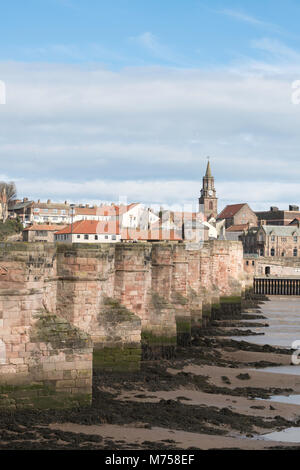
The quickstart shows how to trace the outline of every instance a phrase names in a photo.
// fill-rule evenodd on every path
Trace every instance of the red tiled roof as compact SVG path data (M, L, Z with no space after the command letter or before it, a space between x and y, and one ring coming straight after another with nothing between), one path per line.
M227 205L221 212L217 217L219 219L224 219L232 217L238 213L240 209L246 205L246 203L243 203L239 204Z
M226 232L240 232L248 229L248 224L242 224L238 225L233 225L227 229L226 228Z
M31 226L25 228L24 231L38 231L36 230L45 231L57 231L65 228L65 225L55 225L39 224L35 224Z
M81 221L73 222L72 233L77 234L98 234L102 233L109 234L120 234L119 223L116 221L106 221L84 220L79 220ZM71 233L71 224L63 229L56 232L56 234L66 234Z

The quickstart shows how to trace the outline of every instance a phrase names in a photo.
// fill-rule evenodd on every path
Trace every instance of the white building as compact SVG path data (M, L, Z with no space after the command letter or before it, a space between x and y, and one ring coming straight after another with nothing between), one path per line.
M104 221L84 220L80 220L55 233L55 242L70 243L112 243L121 241L121 236L118 221Z

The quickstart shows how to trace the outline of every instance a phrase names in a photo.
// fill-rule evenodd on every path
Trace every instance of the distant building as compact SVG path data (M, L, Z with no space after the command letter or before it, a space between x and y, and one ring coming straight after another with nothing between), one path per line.
M54 203L49 200L47 202L31 201L24 197L23 201L16 200L9 209L10 217L19 217L25 227L33 223L54 224L58 224L60 223L65 224L70 223L71 219L70 214L70 207L66 200L65 203Z
M202 187L199 200L199 213L203 210L205 218L208 222L212 218L216 219L218 211L218 199L216 195L216 191L214 182L214 178L211 172L210 162L208 161L205 175L202 182Z
M32 219L32 206L34 202L35 201L29 200L27 199L29 198L25 198L21 201L22 200L17 200L13 201L9 207L8 211L11 218L19 218L24 226L31 223Z
M54 242L54 236L55 232L64 228L64 226L59 225L36 224L26 227L23 231L23 242Z
M247 203L241 203L239 204L228 205L217 215L217 220L225 219L225 226L226 230L232 226L242 226L247 224L250 226L257 226L257 216L252 210Z
M261 225L289 225L295 218L300 217L299 207L295 205L289 205L289 210L280 210L278 207L272 206L269 211L261 211L255 213Z
M253 228L249 230L249 232L242 237L244 248L244 252L248 254L258 254L259 256L274 257L298 257L300 254L300 231L299 227L291 225L287 226L269 225L264 225L258 228Z
M110 221L115 220L119 221L120 227L129 228L138 228L146 230L153 223L159 220L159 217L148 208L146 208L140 203L133 203L128 205L116 205L114 204L89 207L89 205L75 207L73 213L73 221L83 220L87 220Z
M121 235L118 221L105 221L83 220L79 220L61 230L55 232L55 242L72 243L111 243L121 241Z
M247 232L249 228L249 224L243 224L239 225L233 225L231 226L225 231L226 235L226 240L237 241L239 241L241 236Z

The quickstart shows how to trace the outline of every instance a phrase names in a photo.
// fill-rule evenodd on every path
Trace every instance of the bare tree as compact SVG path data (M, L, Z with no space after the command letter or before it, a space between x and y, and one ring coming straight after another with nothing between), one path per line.
M8 216L8 208L10 203L17 197L17 193L16 186L14 182L11 182L7 183L2 181L1 183L0 181L0 197L1 217L3 222L5 222Z

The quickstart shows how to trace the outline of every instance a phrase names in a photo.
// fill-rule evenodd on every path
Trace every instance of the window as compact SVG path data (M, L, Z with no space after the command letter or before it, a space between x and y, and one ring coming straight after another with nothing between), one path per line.
M286 243L287 239L285 237L281 237L283 238L281 239L283 243Z
M252 261L252 266L255 266L255 261Z
M98 235L95 235L95 240L98 240Z
M297 248L294 248L293 252L293 256L296 257L298 256L298 252Z
M285 251L283 251L281 255L283 258L285 255Z
M108 239L108 235L105 235L105 239Z
M57 214L58 210L57 209L53 209L53 213Z
M48 221L49 219L49 217L43 217L44 222L45 221Z
M271 237L271 241L275 242L273 241L275 241L275 236L273 234Z
M77 239L80 239L80 234L78 234L77 237Z
M209 210L213 210L213 203L211 200L209 203Z
M246 261L246 265L248 266L249 265L249 261Z
M298 240L298 238L299 237L295 236L294 235L293 240L296 244Z
M84 234L84 239L87 240L89 239L89 235L88 234Z
M112 240L116 240L116 235L112 235Z
M270 254L271 256L275 256L275 249L273 248L271 248Z
M40 209L38 208L34 208L33 212L36 213L38 213Z

